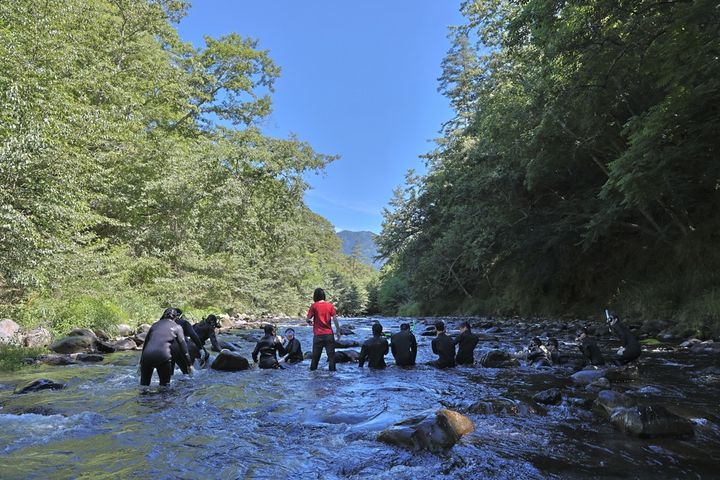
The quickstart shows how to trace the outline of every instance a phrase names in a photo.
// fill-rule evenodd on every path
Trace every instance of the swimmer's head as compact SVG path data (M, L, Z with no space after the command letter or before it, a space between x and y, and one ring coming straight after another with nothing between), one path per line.
M295 333L294 329L290 328L288 328L285 330L285 334L288 339L290 339L294 338L295 334Z
M162 318L165 318L175 320L181 317L183 312L179 309L175 308L167 308L163 313Z
M411 330L410 329L410 325L407 323L402 323L400 326L400 330L403 331Z
M205 319L206 323L212 327L214 328L218 328L220 327L220 323L218 317L213 314L209 314Z
M445 330L445 325L443 321L438 320L438 321L435 322L435 328L437 332L444 332Z
M381 324L379 323L374 323L372 326L372 332L374 336L379 336L382 334L383 328Z
M468 321L463 321L460 325L460 327L461 331L471 331L471 326Z
M263 327L263 328L265 335L273 335L274 333L274 326L270 324L265 324Z
M555 338L549 338L547 343L548 347L552 347L552 349L557 350L559 349L559 344L557 339Z

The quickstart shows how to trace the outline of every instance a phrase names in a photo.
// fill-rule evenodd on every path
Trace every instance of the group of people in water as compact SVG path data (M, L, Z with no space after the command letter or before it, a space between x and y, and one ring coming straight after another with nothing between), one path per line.
M210 339L213 351L222 351L214 330L220 327L218 317L211 315L194 325L184 318L181 310L169 307L146 334L140 361L140 384L149 386L153 371L157 371L161 385L168 385L176 363L183 373L191 374L194 360L199 359L202 365L210 357L204 345ZM386 367L385 356L391 352L397 366L408 367L416 365L417 341L408 323L401 323L399 332L386 336L380 323L372 324L372 337L363 343L358 359L358 366L381 370ZM327 353L329 371L336 371L335 344L342 336L335 306L326 300L324 289L318 288L313 293L313 302L307 313L307 323L313 327L313 337L310 370L316 370L323 350ZM459 335L453 338L446 333L444 322L439 320L434 325L436 335L430 345L437 359L427 363L441 369L474 364L474 350L480 338L472 332L468 321L461 322ZM301 345L292 328L286 329L284 338L276 334L274 326L264 325L264 336L257 342L252 354L253 361L262 369L282 368L281 362L291 364L302 362L304 358ZM526 351L527 362L537 365L554 365L563 363L568 359L560 353L558 339L550 338L545 344L536 336ZM640 354L640 345L637 339L616 315L608 315L608 326L623 342L615 362L623 364L636 360ZM601 352L587 328L577 333L577 342L585 363L597 366L606 364Z

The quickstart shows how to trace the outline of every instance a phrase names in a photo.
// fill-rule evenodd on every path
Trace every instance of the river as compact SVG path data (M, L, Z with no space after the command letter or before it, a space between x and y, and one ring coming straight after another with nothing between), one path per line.
M703 367L718 366L716 358L684 352L645 352L641 360L641 378L618 388L644 403L659 403L695 421L695 436L688 439L641 439L623 435L588 409L566 399L588 395L583 387L570 386L569 371L561 369L459 367L443 371L422 365L407 370L390 365L384 372L361 369L355 364L339 364L337 374L329 373L323 359L317 372L309 372L309 361L277 371L253 370L235 373L200 370L191 378L176 373L170 388L142 391L138 386L138 352L110 354L101 364L35 367L0 375L0 479L130 478L181 479L203 478L282 478L325 479L348 478L408 479L507 478L717 478L720 474L720 434L719 421L720 375L702 373ZM477 429L444 454L409 451L377 442L377 433L396 422L426 410L463 405L474 400L504 398L529 404L534 393L552 387L562 387L566 400L560 405L517 414L468 414ZM496 346L506 350L520 350L529 340L506 328L495 342L480 342L475 358ZM65 390L13 395L15 384L37 378L47 378L68 384ZM370 335L371 319L350 319L343 322L355 326L358 341ZM418 362L431 360L430 337L419 337ZM305 352L311 346L311 328L298 326L297 333ZM240 342L248 359L254 345L228 332L219 339ZM385 330L397 331L400 318L381 318Z

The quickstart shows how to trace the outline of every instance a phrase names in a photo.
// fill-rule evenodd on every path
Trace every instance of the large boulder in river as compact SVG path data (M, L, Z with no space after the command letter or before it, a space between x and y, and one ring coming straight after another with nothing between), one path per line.
M577 372L570 377L573 382L580 385L587 385L591 384L601 378L605 376L605 369L590 369L588 370L582 370Z
M341 363L358 362L359 352L352 350L336 350L335 353L335 363Z
M57 353L68 354L72 353L89 352L94 350L96 341L96 338L83 335L78 336L68 336L60 339L50 345L49 349Z
M500 350L492 350L483 355L480 360L480 364L484 367L489 368L502 368L515 367L519 366L519 361L508 353Z
M24 346L32 348L33 347L45 347L49 345L52 341L52 335L49 330L43 327L37 327L27 332L23 341Z
M593 404L594 410L602 416L608 417L611 416L614 411L619 408L627 408L635 405L635 401L629 397L621 393L609 390L601 390L599 393Z
M0 321L0 344L12 343L16 341L19 335L20 327L17 323L10 319L4 319Z
M49 389L53 390L57 390L65 388L65 384L58 383L51 380L45 379L37 379L21 385L17 386L14 391L14 394L24 394L37 391Z
M232 352L224 348L215 359L211 365L212 369L223 371L230 371L232 372L246 370L250 369L249 361L244 357L234 352Z
M462 436L473 431L474 426L471 420L467 417L454 411L446 409L441 409L436 412L422 415L401 422L379 434L378 440L390 444L416 450L442 451L452 448Z
M689 420L674 414L661 405L650 405L652 406L620 408L615 410L610 418L611 423L617 427L620 431L631 435L645 437L654 437L665 436L680 437L689 436L694 433L693 423Z

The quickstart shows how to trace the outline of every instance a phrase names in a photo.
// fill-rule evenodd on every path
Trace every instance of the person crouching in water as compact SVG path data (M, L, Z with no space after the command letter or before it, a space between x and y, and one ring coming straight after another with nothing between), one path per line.
M553 365L556 365L564 363L568 360L566 357L561 355L559 349L559 341L555 338L549 338L546 345L550 360Z
M334 323L336 328L338 341L341 337L340 328L337 318L337 313L333 304L326 301L326 296L325 292L321 287L314 290L313 299L314 303L310 307L307 314L307 320L308 324L313 326L313 344L310 370L313 371L317 369L319 360L324 347L328 357L329 371L336 371L335 354L335 343L331 322L331 318Z
M620 340L622 344L621 348L618 350L616 360L619 363L624 365L637 359L641 354L641 347L637 338L629 329L626 325L622 323L617 315L611 315L608 320L608 325L610 329Z
M295 332L293 328L288 328L285 332L287 342L284 347L286 352L286 356L284 359L285 363L292 364L302 362L304 359L303 354L299 340L295 336Z
M386 366L384 356L389 353L389 345L386 339L382 336L383 328L380 323L374 323L372 326L373 337L364 342L358 360L358 366L363 367L366 360L368 361L368 367L375 369L384 369Z
M586 327L579 331L576 339L578 343L578 346L584 357L586 365L588 362L594 366L600 366L605 365L605 362L601 352L595 340L589 336L589 332Z
M417 348L417 342L415 336L411 331L409 323L402 323L400 326L400 331L391 336L391 350L397 366L412 366L416 364Z
M527 362L529 363L533 363L535 367L546 366L551 366L550 354L548 349L537 336L532 339L531 345L528 347Z
M458 350L455 359L456 363L460 365L470 365L474 364L474 350L479 341L478 337L471 332L471 327L468 321L463 321L460 326L460 335L455 340L455 344L458 345Z
M437 360L430 362L430 364L439 368L444 368L455 367L455 344L452 338L446 335L444 322L438 320L435 324L437 335L431 342L432 352L438 356Z
M265 335L258 341L252 355L253 361L257 363L260 369L276 369L281 367L277 359L277 354L283 355L287 354L283 346L281 337L275 335L275 331L273 325L265 324L264 329ZM260 356L258 364L258 353Z
M187 373L192 374L191 363L185 338L182 327L175 323L175 318L180 316L178 309L170 308L165 310L161 319L153 324L145 337L140 362L140 385L149 387L153 372L157 369L160 385L164 386L169 384L173 371L173 346L177 344L178 350L183 357L182 361L188 365Z

